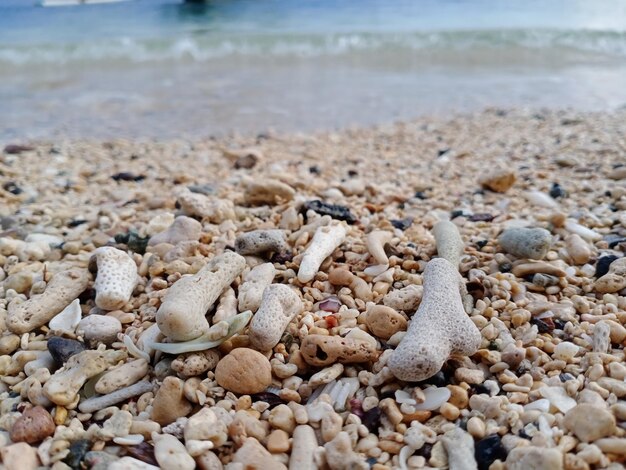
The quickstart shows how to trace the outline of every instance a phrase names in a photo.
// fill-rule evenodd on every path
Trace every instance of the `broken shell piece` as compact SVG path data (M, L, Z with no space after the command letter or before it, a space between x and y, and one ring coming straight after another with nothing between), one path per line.
M304 359L308 364L319 367L327 366L336 362L343 363L362 363L376 360L378 356L375 345L368 341L359 339L345 338L338 336L329 336L312 334L305 337L301 343L300 350Z
M548 195L540 191L534 190L523 192L523 196L532 204L538 206L549 208L558 208L558 202Z
M96 305L103 310L113 310L120 309L128 302L137 283L138 278L136 263L127 253L112 247L100 247L95 252L98 271L94 285L96 292Z
M565 230L571 233L576 234L588 241L595 242L602 239L602 235L582 225L571 219L567 219L564 225Z
M463 253L464 245L457 227L455 224L449 221L444 220L439 222L434 226L432 231L436 241L437 250L438 256L445 259L458 269L460 262L460 258Z
M10 331L17 334L27 333L47 323L79 296L87 288L89 281L89 272L85 269L71 269L53 275L44 292L40 294L32 296L29 300L19 303L15 300L10 303L8 307L7 325Z
M254 255L271 252L278 253L282 253L288 250L285 233L283 230L275 229L270 230L254 230L238 236L235 241L235 250L242 255Z
M343 242L346 236L346 230L342 224L337 224L318 228L315 233L312 242L306 250L298 271L298 280L303 283L311 281L315 276L324 260L334 252Z
M368 250L377 263L376 265L370 266L365 270L365 274L372 276L376 276L388 269L389 264L389 260L384 248L385 244L389 243L393 237L393 234L389 232L380 230L374 230L367 235L366 243Z
M264 291L273 281L276 271L272 263L264 263L255 267L243 276L243 283L240 285L238 295L238 307L239 311L250 310L255 313L260 307Z
M207 311L219 296L235 279L245 268L245 258L233 252L226 252L221 255L215 257L195 275L183 277L169 288L156 315L157 324L162 332L171 339L177 341L187 341L200 337L208 331L209 324L205 316Z
M59 313L49 322L48 326L50 330L58 334L65 333L73 333L75 330L82 317L82 312L79 299L77 299L72 302Z
M272 349L279 341L288 324L292 321L295 316L302 311L303 307L302 301L296 292L288 286L281 284L275 284L266 288L263 294L261 305L259 309L252 319L249 330L249 336L251 345L255 348L261 351L266 351Z
M223 337L217 340L212 341L208 341L206 335L200 337L186 342L172 343L165 343L149 342L148 345L150 348L170 354L180 354L188 352L201 351L214 348L218 346L231 337L244 329L247 324L252 317L252 311L247 311L225 320L229 325L228 333Z
M424 272L424 294L420 305L413 317L406 334L389 359L388 366L398 379L408 381L419 381L427 379L437 373L452 353L469 356L475 353L481 343L481 335L477 328L464 311L461 296L461 285L463 281L456 268L444 258L435 258L428 263Z

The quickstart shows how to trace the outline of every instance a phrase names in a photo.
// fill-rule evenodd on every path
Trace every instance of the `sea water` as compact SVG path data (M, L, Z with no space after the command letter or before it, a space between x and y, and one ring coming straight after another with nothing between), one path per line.
M271 129L286 131L329 129L410 119L422 115L473 111L488 107L565 107L606 111L626 105L626 3L622 0L333 0L220 0L186 3L181 0L134 0L111 4L44 7L30 0L0 0L0 140L67 136L93 138L134 137L166 138L223 134L228 132L255 133Z

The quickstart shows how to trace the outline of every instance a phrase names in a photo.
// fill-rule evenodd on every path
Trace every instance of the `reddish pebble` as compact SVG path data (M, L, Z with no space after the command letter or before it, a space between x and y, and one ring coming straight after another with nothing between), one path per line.
M41 405L25 410L20 418L16 421L11 430L10 437L13 442L25 442L30 444L38 442L53 434L55 430L55 425L51 416Z
M333 315L329 315L325 317L326 324L328 329L338 326L338 321L336 316Z

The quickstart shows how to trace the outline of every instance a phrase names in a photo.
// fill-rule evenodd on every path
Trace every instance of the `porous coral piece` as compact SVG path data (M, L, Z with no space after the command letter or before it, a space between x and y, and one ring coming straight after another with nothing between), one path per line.
M206 351L194 352L182 354L172 361L171 368L181 376L184 378L197 376L202 374L209 370L213 370L219 361L220 357L219 353L214 350L208 350Z
M45 324L77 298L87 287L90 279L89 272L85 269L70 269L53 275L44 292L33 296L27 301L19 303L15 300L8 305L7 327L14 333L21 334L29 332Z
M184 216L178 216L170 226L166 230L151 237L148 243L149 246L155 246L161 243L167 243L173 245L186 241L197 241L200 237L202 230L202 226L200 222L192 218Z
M443 220L439 222L433 227L432 231L436 241L437 251L438 256L445 259L457 269L460 262L460 258L463 253L464 246L458 228L453 222Z
M185 188L177 192L177 200L184 214L191 217L198 217L217 224L224 222L226 220L231 220L235 219L235 214L234 205L231 200L212 198L202 194L191 192L189 189Z
M286 240L285 232L279 229L263 230L260 229L247 232L238 236L235 241L235 248L238 253L244 255L253 255L262 254L270 252L277 253L282 253L288 250L288 246Z
M469 433L458 427L445 433L442 438L443 444L447 453L449 468L457 470L475 470L478 468L474 453L474 439Z
M306 336L301 343L300 350L303 358L308 364L319 367L327 366L336 362L345 363L359 363L372 361L376 360L378 354L375 346L372 342L365 340L349 338L345 338L338 336L329 336L313 334Z
M248 310L255 312L259 309L262 301L263 294L267 287L270 286L276 273L273 263L265 263L256 266L244 275L242 284L240 285L238 293L238 310L241 312Z
M467 355L473 355L480 345L481 335L477 328L464 311L461 296L462 279L455 267L444 258L435 258L428 263L424 272L424 295L417 311L414 315L407 331L400 344L392 354L388 364L394 375L401 380L410 381L421 381L437 373L452 353Z
M207 311L228 285L232 283L245 267L245 258L233 252L226 252L221 255L215 257L195 275L183 277L169 288L156 315L157 323L163 334L176 341L186 341L194 339L206 333L209 329L209 324L205 316Z
M71 405L76 399L78 393L87 380L103 372L108 368L126 357L126 353L121 351L108 350L104 351L94 350L86 350L70 357L64 367L55 373L44 385L44 393L55 404L64 406Z
M248 333L251 345L255 348L261 351L266 351L272 349L279 341L286 327L303 308L303 304L297 293L291 288L282 284L276 284L267 287L263 294L261 305L257 312L252 319Z
M112 247L101 247L94 251L98 270L94 286L96 293L95 303L98 307L104 310L112 310L121 309L129 300L138 281L137 266L133 259L125 252Z
M345 239L346 235L346 230L343 225L337 224L318 228L311 243L305 252L298 271L298 280L303 283L311 281L319 269L323 261L337 249Z
M498 238L498 242L504 251L519 258L525 258L539 260L543 259L549 251L552 240L552 235L547 230L540 228L530 228L518 227L508 229L503 231Z

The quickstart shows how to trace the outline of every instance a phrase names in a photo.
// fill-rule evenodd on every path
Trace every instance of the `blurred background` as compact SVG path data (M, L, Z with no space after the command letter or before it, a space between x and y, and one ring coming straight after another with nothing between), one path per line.
M187 2L180 0L133 0L116 3L45 7L30 0L0 0L0 139L73 137L98 138L126 137L143 138L203 137L231 133L256 133L271 129L282 131L305 131L382 123L421 116L475 111L488 107L570 107L588 110L609 110L626 105L626 2L622 0L251 0L214 0Z

